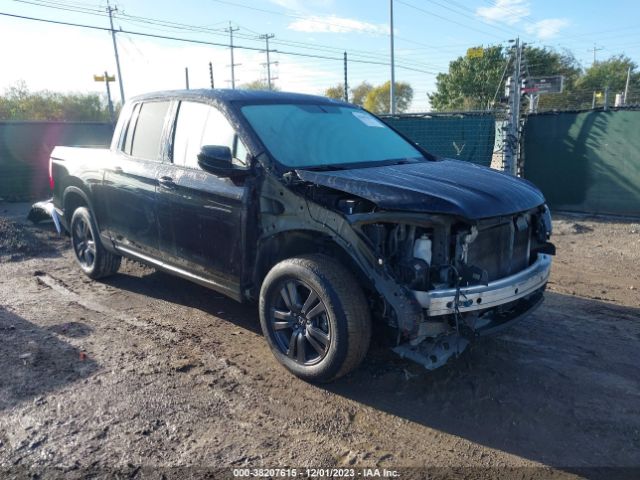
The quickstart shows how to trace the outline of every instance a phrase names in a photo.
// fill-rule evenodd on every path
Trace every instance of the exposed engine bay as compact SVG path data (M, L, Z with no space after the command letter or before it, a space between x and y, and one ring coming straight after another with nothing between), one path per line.
M421 309L422 317L417 334L404 332L395 311L381 294L382 307L374 309L391 328L398 329L394 351L431 369L441 366L452 356L460 354L474 338L499 331L505 325L532 312L541 302L555 248L549 241L551 233L551 216L546 205L515 214L471 221L453 216L380 211L371 201L345 196L333 190L315 186L308 188L306 195L316 202L342 213L374 254L379 268L410 293Z

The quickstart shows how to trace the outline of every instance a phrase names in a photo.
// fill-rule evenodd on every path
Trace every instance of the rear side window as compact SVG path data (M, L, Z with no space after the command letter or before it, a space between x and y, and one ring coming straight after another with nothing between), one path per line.
M173 161L176 165L199 169L197 156L202 146L207 145L229 146L237 164L244 165L246 160L247 150L237 136L232 126L220 111L213 107L202 103L188 102L184 101L180 103L175 131L173 150Z
M124 135L124 139L121 143L121 150L130 155L131 154L131 150L133 135L140 107L140 104L136 104L132 110Z
M161 160L160 155L162 143L162 135L167 112L170 104L167 100L162 102L144 102L139 108L134 111L131 122L128 129L124 145L124 151L132 156L144 159L159 161Z

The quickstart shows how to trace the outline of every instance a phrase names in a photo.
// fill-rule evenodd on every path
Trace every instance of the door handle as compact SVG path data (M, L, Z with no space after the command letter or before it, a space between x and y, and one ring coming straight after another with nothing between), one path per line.
M159 184L167 188L175 188L175 184L172 178L168 176L163 176L159 178Z
M123 169L119 166L114 166L116 167L112 167L111 171L115 173L123 173Z

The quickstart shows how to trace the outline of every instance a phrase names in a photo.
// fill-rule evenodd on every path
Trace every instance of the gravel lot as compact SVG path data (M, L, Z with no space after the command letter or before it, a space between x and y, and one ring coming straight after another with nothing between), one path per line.
M501 336L479 342L446 367L431 373L374 344L362 368L333 384L314 387L295 378L278 365L261 336L255 304L240 305L209 290L126 260L119 275L102 282L89 281L74 264L66 237L58 237L49 223L34 227L25 223L26 204L0 204L0 475L107 476L116 471L123 478L200 475L232 472L231 468L315 467L402 468L403 477L489 478L497 473L510 478L638 478L640 469L640 223L566 216L554 222L554 241L558 248L546 302L532 317ZM607 467L636 467L628 470L611 470Z

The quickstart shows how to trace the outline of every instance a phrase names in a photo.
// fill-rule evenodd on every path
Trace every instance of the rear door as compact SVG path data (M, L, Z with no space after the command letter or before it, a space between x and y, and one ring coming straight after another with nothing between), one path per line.
M197 165L197 155L203 145L220 145L229 146L239 166L243 166L247 158L247 151L223 113L211 105L183 100L178 106L173 135L173 143L170 156L172 161L163 165L159 173L158 198L158 214L160 230L160 245L165 263L189 272L214 287L235 298L240 298L240 278L242 271L244 240L248 195L244 181L220 177L204 171Z
M134 106L128 125L123 128L121 138L105 172L103 185L107 208L106 220L104 226L116 246L123 251L140 256L156 259L160 256L156 199L156 190L158 170L167 152L165 131L168 123L170 101L143 101Z

